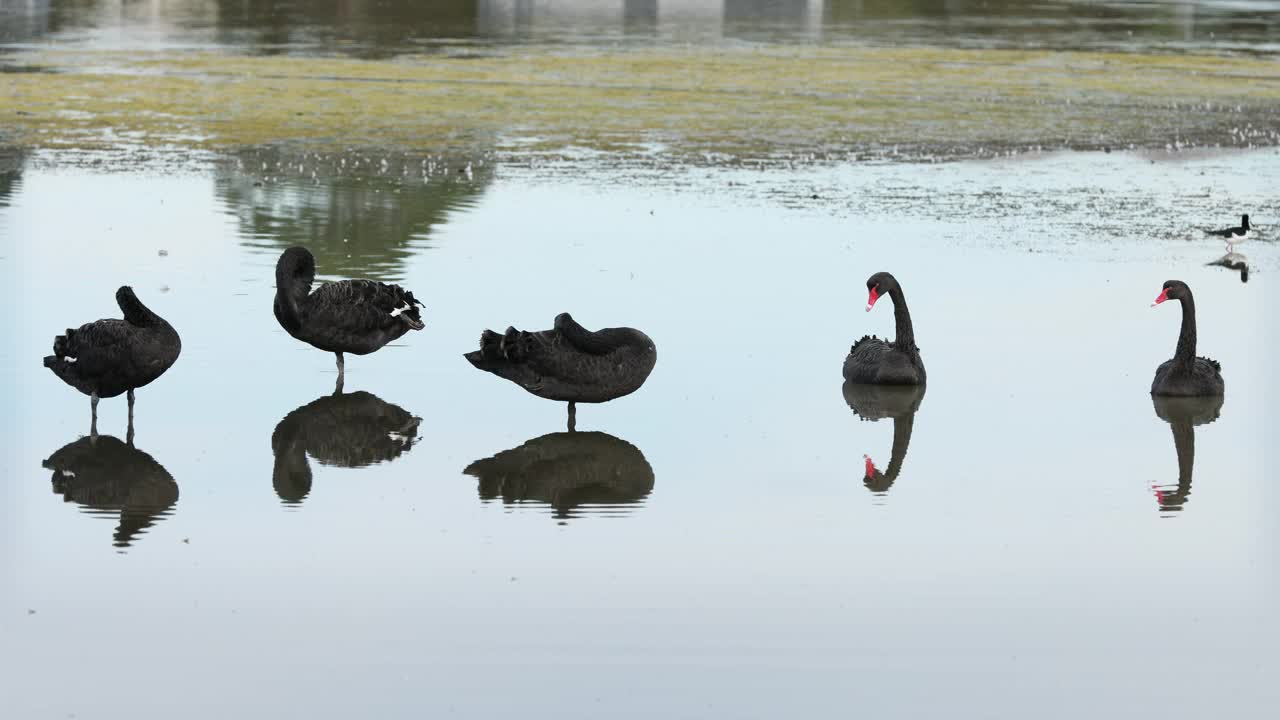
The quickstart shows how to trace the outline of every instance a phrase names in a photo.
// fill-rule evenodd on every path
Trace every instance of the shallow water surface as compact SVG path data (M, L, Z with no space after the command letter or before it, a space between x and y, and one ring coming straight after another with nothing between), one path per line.
M1275 420L1277 157L1272 150L1213 155L1086 153L946 164L855 164L787 170L676 168L663 173L464 166L423 178L419 159L373 158L373 172L265 152L197 161L183 172L96 170L29 153L0 178L0 272L3 276L4 471L0 565L0 684L13 717L464 715L773 717L859 711L968 716L1264 716L1277 703L1277 556ZM578 409L578 433L565 433L565 409L472 368L462 359L484 327L542 329L564 310L589 327L632 324L655 338L660 360L645 386L631 397ZM348 358L345 393L334 397L334 358L290 339L271 316L274 260L291 243L312 246L325 279L359 274L401 281L426 303L427 328L371 356ZM127 443L124 399L101 402L98 445L87 444L89 402L39 366L54 333L116 312L111 293L124 282L182 333L183 356L164 377L138 392L134 443ZM853 339L894 328L887 301L864 313L866 276L891 269L905 288L930 381L922 394L844 387L839 367ZM1171 276L1188 281L1198 297L1201 351L1224 365L1225 403L1154 403L1147 391L1155 366L1173 354L1178 308L1149 305ZM1211 265L1225 250L1199 229L1233 223L1249 209L1261 236L1241 247L1250 275Z

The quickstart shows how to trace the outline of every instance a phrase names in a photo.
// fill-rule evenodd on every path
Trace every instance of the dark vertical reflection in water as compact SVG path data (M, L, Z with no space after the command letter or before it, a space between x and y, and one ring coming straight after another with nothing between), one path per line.
M658 18L658 0L624 0L623 13L623 22L624 32L629 35L647 35L656 33Z
M845 382L842 387L842 393L848 405L861 419L873 422L892 417L894 430L888 466L883 472L878 469L870 455L864 455L864 485L872 492L879 495L886 494L899 476L905 459L913 428L915 415L925 394L925 386L881 386Z
M25 163L25 154L21 151L14 149L0 147L0 207L8 207L11 197L15 195L20 188L22 173Z
M1155 484L1153 488L1161 511L1171 513L1181 511L1190 497L1195 457L1195 426L1209 424L1218 419L1224 401L1224 397L1174 397L1152 396L1154 408L1157 416L1171 425L1178 467L1178 477L1176 486Z
M411 449L418 438L420 419L399 406L384 401L371 393L361 391L347 394L338 393L321 397L288 413L277 425L270 439L274 460L272 483L279 498L286 504L299 504L311 493L312 473L308 460L309 455L323 465L350 468L358 468L393 460Z
M474 159L362 153L288 153L269 148L239 152L236 162L222 166L215 177L215 192L228 211L240 224L238 234L245 246L268 255L270 264L288 246L303 245L314 253L320 276L347 278L361 277L389 281L402 281L405 261L419 249L414 244L426 239L434 226L444 222L451 211L474 204L494 177L491 164L484 158Z
M68 444L43 461L43 467L53 471L52 490L66 501L80 504L88 514L119 518L112 544L119 548L128 548L136 538L161 519L171 514L179 496L179 488L173 477L152 456L113 436L100 435L95 439L86 436Z
M462 472L478 479L478 495L483 502L500 498L507 505L531 502L549 505L557 518L563 521L581 514L625 514L625 506L639 504L652 493L654 482L654 472L642 452L630 443L604 432L563 432L548 434L528 441L517 447L471 463Z

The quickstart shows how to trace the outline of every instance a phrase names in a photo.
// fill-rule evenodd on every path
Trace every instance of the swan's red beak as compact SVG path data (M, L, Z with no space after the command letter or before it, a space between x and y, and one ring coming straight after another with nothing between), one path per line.
M864 455L865 467L864 471L866 479L872 479L876 470L875 466L870 456Z
M1168 290L1166 287L1156 299L1152 305L1153 307L1164 302L1168 299Z
M873 307L877 301L880 296L877 290L878 289L874 287L870 289L868 302L866 307L866 311L870 311Z

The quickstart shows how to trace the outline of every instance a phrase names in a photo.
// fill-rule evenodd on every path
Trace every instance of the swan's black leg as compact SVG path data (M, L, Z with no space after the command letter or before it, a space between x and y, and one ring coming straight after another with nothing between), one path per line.
M96 411L99 399L99 398L96 392L91 394L91 432L90 434L91 442L96 442L97 436L98 435L96 426L97 418L97 413Z
M128 407L127 436L127 444L132 447L134 439L134 407L135 397L134 390L130 389L127 393Z
M338 383L341 384L344 380L344 357L342 352L335 352L338 374Z
M571 400L568 404L568 432L576 432L576 403Z

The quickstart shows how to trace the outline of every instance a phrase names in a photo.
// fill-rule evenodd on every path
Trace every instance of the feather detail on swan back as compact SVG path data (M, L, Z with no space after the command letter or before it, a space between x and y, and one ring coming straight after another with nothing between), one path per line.
M552 330L529 332L510 327L502 335L487 329L481 334L479 349L463 356L475 367L516 383L531 393L548 399L575 402L604 402L633 392L644 383L656 363L656 346L646 334L632 328L608 328L593 332L581 327L567 312L556 317Z

